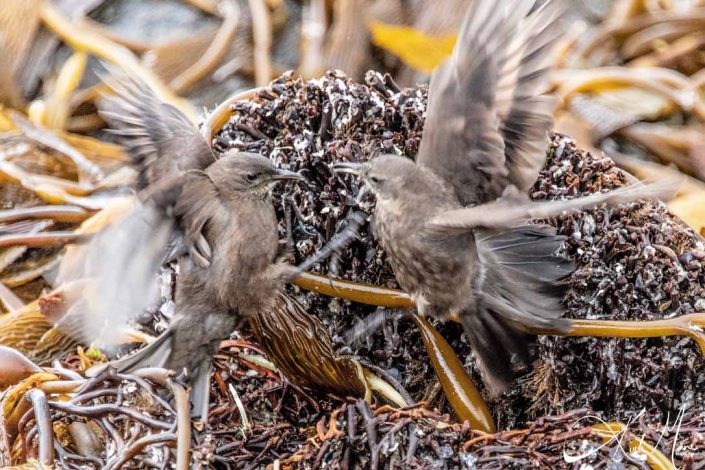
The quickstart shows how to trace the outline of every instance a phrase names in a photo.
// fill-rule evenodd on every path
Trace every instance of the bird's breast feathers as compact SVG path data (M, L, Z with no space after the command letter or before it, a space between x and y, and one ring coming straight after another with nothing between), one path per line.
M440 244L428 239L421 234L423 220L417 220L409 224L396 224L388 217L389 213L383 213L387 215L375 220L377 235L381 244L388 256L398 281L403 289L413 295L421 295L425 292L436 292L447 291L453 296L457 297L458 292L468 289L471 284L472 264L468 262L471 250L457 250L457 246L448 244Z

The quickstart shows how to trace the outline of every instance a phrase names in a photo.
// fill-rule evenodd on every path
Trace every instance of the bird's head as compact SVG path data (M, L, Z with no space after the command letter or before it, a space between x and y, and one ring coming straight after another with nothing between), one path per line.
M295 172L275 167L271 160L258 154L244 152L232 151L227 153L208 168L206 172L220 192L226 194L255 196L260 195L265 196L276 183L289 180L306 181L303 176Z
M389 200L406 197L415 187L421 189L419 185L425 186L423 175L417 165L409 158L393 155L382 155L372 159L365 163L354 163L350 162L338 163L333 166L333 170L337 173L349 173L359 176L378 200Z

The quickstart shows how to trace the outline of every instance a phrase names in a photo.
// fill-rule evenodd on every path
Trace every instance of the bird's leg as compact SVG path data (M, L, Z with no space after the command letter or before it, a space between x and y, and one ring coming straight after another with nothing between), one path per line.
M387 325L389 320L396 321L401 318L417 314L413 309L400 310L396 309L390 309L383 307L378 307L375 311L354 323L353 326L341 335L344 343L351 346L356 345L362 345L364 340L368 342L367 347L371 346L371 338L373 334ZM395 347L393 339L388 337L385 331L385 349L389 346Z
M531 333L543 335L562 336L581 336L627 338L645 338L671 336L685 336L693 339L705 356L705 313L694 313L666 319L637 321L614 320L571 319L567 332L550 329L531 329ZM328 279L324 276L310 273L304 273L293 281L299 287L321 294L365 304L397 309L414 308L414 302L404 291L339 279ZM457 322L457 318L450 318Z
M348 217L348 224L319 250L312 256L307 259L297 267L297 273L304 273L316 264L326 259L333 254L339 252L346 247L353 240L357 237L358 229L366 220L367 215L361 212L357 212Z

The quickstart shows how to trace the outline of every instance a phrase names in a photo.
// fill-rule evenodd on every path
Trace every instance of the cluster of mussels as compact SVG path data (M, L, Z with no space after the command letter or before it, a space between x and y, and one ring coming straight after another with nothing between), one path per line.
M705 245L700 237L675 216L662 203L636 202L615 208L576 212L550 221L566 239L566 253L575 260L577 268L571 277L565 300L568 318L634 320L652 320L705 311ZM534 406L546 412L588 405L613 418L625 419L643 409L654 419L664 420L682 410L690 414L702 413L704 406L702 385L705 381L705 362L699 349L690 339L679 337L640 339L571 338L541 337L538 342L538 356L542 364L528 382L534 386L530 396L540 395ZM535 199L571 198L618 188L627 183L627 176L608 158L577 149L569 137L554 134L547 156L547 160L530 195Z
M214 139L214 148L220 152L236 149L259 152L284 167L305 173L310 182L308 189L300 185L275 194L282 240L290 233L297 263L311 255L338 231L358 201L362 209L371 214L375 201L350 179L344 180L331 173L330 164L340 161L362 161L382 151L415 158L422 132L428 89L399 89L390 78L369 71L365 84L354 83L340 72L329 72L318 80L302 81L286 73L251 100L235 103L232 117ZM703 310L705 248L697 235L669 213L662 204L634 203L616 209L579 212L548 221L567 237L566 254L576 260L577 269L569 280L565 302L568 317L643 320ZM703 411L704 397L697 396L697 386L705 380L705 363L690 340L675 337L635 340L542 337L536 342L537 371L495 404L500 427L519 426L536 413L548 413L588 406L613 418L623 418L644 408L657 420L683 407L692 412ZM553 135L546 164L530 194L535 199L568 198L619 187L628 181L610 159L580 151L568 137ZM415 399L435 399L439 394L418 334L409 321L395 319L360 343L340 347L384 368L401 380ZM360 231L359 239L328 263L317 266L318 272L396 288L393 272L367 226ZM322 320L337 342L354 323L374 309L305 292L294 292L308 311ZM468 356L469 349L458 326L447 324L439 328L461 357ZM466 362L478 378L473 359Z

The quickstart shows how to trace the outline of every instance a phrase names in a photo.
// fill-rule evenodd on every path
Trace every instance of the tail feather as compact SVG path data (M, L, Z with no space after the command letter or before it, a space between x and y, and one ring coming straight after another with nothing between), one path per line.
M114 367L118 372L131 373L143 368L154 367L169 368L172 356L174 337L174 328L169 328L147 346L132 354L127 355L107 365L103 365L89 371L91 376L103 371L107 366ZM188 380L191 387L190 400L192 404L191 413L192 417L206 421L208 413L211 361L209 360L198 366L196 370L189 371ZM180 374L180 371L173 371Z
M524 225L502 233L488 233L480 232L476 234L477 251L481 267L476 282L484 304L518 325L529 327L565 327L565 322L559 319L565 310L561 304L563 289L561 282L574 271L574 262L557 254L565 238L557 235L552 227L544 225Z
M492 396L497 396L507 389L521 369L526 368L529 364L528 335L520 331L490 310L483 307L475 311L462 314L461 319L468 340L482 372L484 381Z
M476 232L477 253L480 266L476 280L477 302L473 311L464 312L461 316L464 328L484 373L486 382L491 392L497 394L506 389L516 375L517 369L529 366L530 360L527 335L524 331L533 328L549 327L560 330L568 328L568 321L559 317L563 314L561 281L573 272L574 266L571 261L556 254L565 238L555 235L553 227L541 225L526 225L504 232Z

